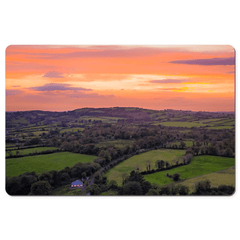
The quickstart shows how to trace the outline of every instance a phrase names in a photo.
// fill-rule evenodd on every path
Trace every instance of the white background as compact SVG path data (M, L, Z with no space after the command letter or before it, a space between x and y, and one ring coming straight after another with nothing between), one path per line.
M236 156L237 176L237 186L235 195L231 197L85 197L11 197L5 193L4 127L5 121L5 80L5 48L11 44L76 44L97 45L118 44L145 44L152 45L207 44L232 45L236 50L237 55L240 48L239 43L239 23L238 1L204 1L149 1L86 1L14 1L1 1L1 79L1 171L1 207L0 212L1 220L1 228L0 235L5 239L99 239L193 239L239 239L239 177L238 151ZM236 56L236 70L238 74L238 56ZM239 111L237 103L237 120Z

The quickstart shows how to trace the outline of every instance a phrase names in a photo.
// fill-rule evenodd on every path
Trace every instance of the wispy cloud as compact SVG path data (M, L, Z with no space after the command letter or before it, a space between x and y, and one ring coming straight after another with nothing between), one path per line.
M159 88L160 91L168 91L179 92L192 91L192 90L187 87L183 87L179 88Z
M219 58L201 59L183 60L171 61L170 63L178 64L182 64L199 65L204 65L208 66L215 65L235 65L235 57L230 57L226 58Z
M70 90L81 91L92 91L92 89L88 89L79 87L73 87L69 84L61 84L53 83L49 83L42 86L39 86L28 88L29 89L37 91L66 91Z
M164 84L171 83L180 83L187 82L191 82L191 80L183 79L162 79L158 80L152 80L149 82L154 83L160 83Z
M21 94L23 92L20 90L16 90L6 89L6 96L13 96Z
M43 77L50 78L63 78L63 75L60 73L56 71L50 71L46 73Z
M69 95L69 97L74 98L110 98L115 97L115 96L111 94L112 95L101 95L97 93L90 93L80 92L76 94L73 94Z

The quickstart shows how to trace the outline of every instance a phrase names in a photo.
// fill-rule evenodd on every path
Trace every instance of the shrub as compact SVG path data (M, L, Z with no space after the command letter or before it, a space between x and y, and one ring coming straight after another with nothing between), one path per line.
M51 189L52 189L50 184L46 181L39 181L31 185L31 191L29 195L50 195L51 193Z
M180 180L180 174L178 173L174 173L172 176L173 180L176 181Z

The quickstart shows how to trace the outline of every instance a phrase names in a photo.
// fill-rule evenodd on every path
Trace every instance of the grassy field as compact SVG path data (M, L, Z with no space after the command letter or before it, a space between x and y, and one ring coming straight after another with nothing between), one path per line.
M75 128L69 128L60 130L60 133L71 132L85 131L84 130L84 128L77 127Z
M182 122L178 121L180 122L161 122L160 124L165 126L172 127L184 127L188 128L195 127L199 127L206 126L207 124L196 122Z
M141 172L142 171L146 170L146 161L149 160L151 161L152 169L155 169L155 162L158 160L162 160L170 162L174 160L174 158L178 156L182 156L185 154L185 150L160 149L162 150L154 150L134 156L128 159L114 167L109 171L106 174L107 177L109 181L112 180L116 180L119 186L120 185L122 184L122 174L125 173L129 174L133 169L139 168Z
M190 190L190 193L194 191L195 189L195 183L198 182L208 180L211 182L211 187L218 187L221 185L230 185L234 187L235 187L235 166L228 168L220 171L196 177L183 181L179 184L187 186L188 186ZM178 184L176 184L174 185L180 185Z
M17 176L26 172L30 172L34 171L38 174L39 174L44 171L56 170L57 171L64 169L66 167L71 167L77 163L78 162L83 162L81 163L90 162L97 158L96 156L92 156L86 155L67 152L59 152L61 153L43 154L44 155L29 156L18 158L12 158L6 159L6 176L13 177L13 176Z
M48 134L48 131L34 131L36 132L31 132L36 136L38 136L44 133L47 134Z
M103 192L99 195L106 196L115 196L118 194L112 190L110 190L106 192Z
M7 143L6 145L6 149L9 148L14 148L15 147L15 143Z
M192 119L189 119L189 121L184 120L185 119L188 117L192 117L190 116L184 116L186 117L178 118L170 118L170 121L162 122L156 122L152 125L158 125L160 124L169 127L184 127L188 128L195 127L201 127L208 126L209 129L228 129L233 128L229 126L236 124L234 119L219 119L221 118L215 119L216 118L202 120L198 121L190 121ZM176 120L180 120L180 121L176 121ZM183 119L182 122L181 119L182 119ZM220 125L222 126L217 126Z
M232 126L214 126L210 127L205 127L208 129L231 129L234 127Z
M97 121L101 121L100 120L105 123L116 122L117 122L118 119L124 119L120 117L119 118L117 117L101 117L103 116L99 117L93 116L92 117L88 116L83 116L78 119L83 120L88 120L95 121L93 120Z
M173 182L172 178L166 177L167 173L171 175L175 173L179 173L180 175L180 179L183 180L196 177L202 175L211 173L226 169L235 165L235 159L233 158L228 158L216 156L211 156L206 155L202 156L195 156L191 164L168 170L147 175L144 176L145 179L151 183L155 183L159 185L163 185L168 184Z
M53 147L38 147L34 148L23 149L17 150L12 150L12 154L13 156L16 155L16 152L19 151L19 154L22 155L26 155L30 153L40 152L48 150L57 150L57 148ZM10 156L9 153L6 153L6 156Z

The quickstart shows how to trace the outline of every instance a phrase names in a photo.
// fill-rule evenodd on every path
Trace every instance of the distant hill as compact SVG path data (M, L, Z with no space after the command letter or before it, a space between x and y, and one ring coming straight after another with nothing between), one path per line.
M10 112L6 112L6 126L7 128L27 126L29 124L43 125L52 124L55 122L74 122L78 121L83 117L87 117L95 119L97 118L106 117L118 119L120 121L124 119L126 123L137 122L162 121L178 121L179 119L192 120L198 120L210 118L214 117L215 118L228 117L233 118L234 113L218 112L197 112L178 110L167 109L163 110L156 110L146 109L135 107L113 107L111 108L86 108L76 109L72 111L57 112L36 110L28 111Z

